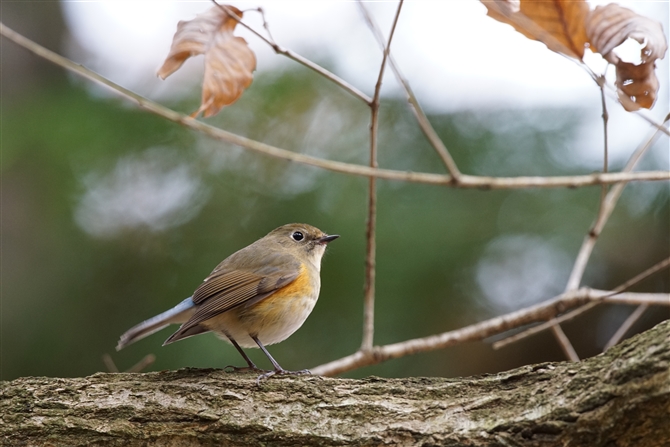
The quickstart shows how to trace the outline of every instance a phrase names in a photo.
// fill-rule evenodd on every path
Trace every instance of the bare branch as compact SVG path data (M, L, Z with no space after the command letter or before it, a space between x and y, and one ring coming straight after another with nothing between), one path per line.
M566 286L566 291L577 289L579 285L592 251L603 228L617 203L626 183L619 183L610 190L602 204L595 222L584 240L577 257ZM657 129L653 133L653 135L633 153L622 172L625 173L632 171L635 166L646 151L656 140L661 135ZM669 114L664 121L665 124L670 118Z
M515 189L535 187L543 188L558 187L568 187L573 188L591 185L616 184L623 185L628 182L636 180L670 180L670 171L647 171L643 172L623 172L595 173L588 175L541 177L496 177L474 176L462 174L457 185L450 181L448 176L440 176L440 182L433 178L434 174L415 173L420 176L412 180L405 180L421 183L429 183L462 188L493 189ZM376 175L377 178L391 178L390 172L397 173L401 171L379 169L381 175ZM392 178L396 180L402 180L399 178ZM362 173L356 175L367 175Z
M455 162L448 151L446 147L435 131L420 105L409 84L400 71L392 55L389 53L389 64L397 80L403 87L406 93L412 111L416 118L420 128L430 143L439 155L456 184L459 182L460 172ZM383 36L377 24L369 13L362 0L358 0L358 4L370 29L373 33L382 50L385 49Z
M619 342L625 335L635 323L650 306L647 304L643 304L638 306L628 318L624 322L610 339L604 346L603 351L606 351L613 346L619 343Z
M431 351L470 341L479 341L515 328L529 324L548 320L571 309L593 301L602 302L636 304L648 304L670 306L670 294L626 293L612 295L612 291L606 291L582 288L575 291L567 292L547 301L513 312L458 329L431 336L409 340L393 344L373 347L372 351L368 352L359 351L353 354L325 364L310 369L314 374L330 376L386 361L392 359L423 352Z
M361 350L368 351L372 349L374 333L374 312L376 268L375 264L376 254L376 216L377 200L376 179L372 176L369 180L368 195L368 214L366 230L367 245L364 293L363 333L362 337ZM399 0L396 12L389 37L385 47L373 98L371 105L370 146L370 168L377 168L378 132L378 124L381 88L391 44L403 4L403 0Z
M132 373L138 373L142 371L149 366L155 362L156 358L154 354L147 354L147 355L125 372Z
M552 323L551 328L560 346L567 358L571 361L575 362L579 361L579 357L571 343L558 322L557 324L555 319L552 319Z
M622 304L636 305L645 304L651 305L670 306L670 293L645 293L627 292L614 295L613 292L609 292L609 294L604 296L601 295L592 297L592 300L599 303ZM597 293L606 293L603 291L590 289Z
M495 350L540 332L546 329L551 328L564 321L568 321L589 310L612 297L617 295L621 296L621 293L638 283L659 271L670 266L670 257L658 263L613 289L609 296L603 296L601 300L593 301L565 314L555 318L545 323L535 326L497 342L493 346ZM645 303L646 306L652 303Z
M606 344L603 349L603 352L619 342L642 315L646 311L649 306L648 304L642 304L635 309L635 310L625 321ZM626 290L651 275L669 266L670 266L670 257L655 265L621 285L615 290Z
M535 334L536 334L550 328L558 327L557 325L565 321L570 320L600 304L600 301L593 301L555 318L543 323L535 326L496 342L492 344L493 349L499 349Z
M602 118L603 122L603 147L604 151L603 158L603 168L602 172L608 172L608 126L609 116L606 103L605 90L605 85L606 81L605 77L601 75L597 79L601 95ZM608 190L607 185L602 185L599 212L599 216L603 211L604 204Z
M670 257L656 264L617 287L613 290L613 294L625 291L634 285L642 281L652 275L670 266Z
M603 121L603 137L604 139L603 144L604 148L603 167L603 172L608 172L608 128L609 116L606 103L605 92L605 79L603 75L598 78L598 84L600 88L601 94L602 119ZM606 188L602 190L606 193Z
M120 86L102 76L51 51L17 33L0 23L0 34L49 61L109 89L120 96L137 104L140 108L218 140L223 141L268 156L345 174L399 181L464 188L491 189L513 189L534 188L579 187L635 181L655 181L670 180L670 171L652 171L632 173L624 172L603 174L597 173L586 175L542 177L493 177L462 175L457 186L449 175L402 171L383 169L323 159L289 151L263 143L217 128L165 107Z
M374 312L375 290L376 268L376 183L375 178L370 178L368 188L368 215L366 225L366 248L365 271L363 306L363 328L361 345L360 349L366 351L371 349L373 345L374 329ZM371 159L371 164L376 162L376 157Z
M148 354L136 364L124 372L131 373L136 373L140 372L147 367L154 363L156 358L154 354ZM102 357L103 362L110 373L120 373L114 361L108 353L104 353Z
M604 146L603 168L602 173L608 172L608 125L609 117L607 109L604 86L606 81L605 77L601 75L595 79L599 87L601 95L601 100L603 127L603 148ZM552 319L549 323L553 333L568 358L572 361L580 360L568 338L560 326L560 324L556 319ZM599 219L604 212L605 202L608 190L608 185L602 185L598 213Z
M102 357L103 362L110 373L119 373L119 370L112 358L108 353L104 353Z

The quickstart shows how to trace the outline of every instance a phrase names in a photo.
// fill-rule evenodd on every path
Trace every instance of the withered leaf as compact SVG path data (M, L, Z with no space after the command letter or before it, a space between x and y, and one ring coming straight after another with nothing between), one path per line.
M655 63L644 63L637 65L621 61L616 66L616 83L618 96L623 107L628 111L633 111L642 108L650 109L653 105L655 101L659 87L659 82L655 72Z
M618 63L619 57L611 51L630 37L645 46L640 53L642 61L647 62L663 58L667 50L666 38L663 31L661 23L640 15L631 10L616 4L609 4L605 6L598 6L589 15L586 21L586 31L590 42L605 59L614 64Z
M223 107L236 101L253 80L253 72L256 67L256 57L245 40L232 34L238 22L217 5L206 12L198 15L192 20L179 22L169 53L163 65L158 72L158 76L164 79L181 67L188 57L204 54L205 58L205 67L201 105L193 115L198 115L201 111L205 117L215 115ZM228 4L230 10L241 17L243 12Z
M500 1L481 0L483 4L487 7L489 16L501 22L509 24L528 38L542 42L551 50L578 59L582 59L587 41L585 26L585 19L589 11L588 3L584 0L521 0L518 12L514 12L509 6L501 8Z
M629 10L616 4L596 7L587 18L586 25L587 34L593 50L599 52L607 60L616 66L617 79L616 83L619 97L624 108L629 111L652 107L655 101L659 87L659 82L655 73L655 60L664 58L667 48L667 42L660 23ZM633 39L642 44L640 56L641 63L637 64L622 61L613 50L629 38Z

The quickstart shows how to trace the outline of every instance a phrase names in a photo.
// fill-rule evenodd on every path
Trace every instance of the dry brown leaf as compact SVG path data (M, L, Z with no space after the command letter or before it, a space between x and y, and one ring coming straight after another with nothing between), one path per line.
M528 38L542 42L551 50L578 59L582 59L587 41L585 27L585 20L590 8L585 0L521 0L519 12L511 12L508 7L500 7L500 1L482 0L483 4L487 7L489 16L501 22L509 24Z
M663 58L667 50L666 38L663 31L661 23L640 15L631 10L615 4L609 4L605 6L598 6L589 15L586 22L587 35L591 43L603 57L613 64L620 62L618 57L612 50L621 44L627 39L631 38L644 45L641 55L642 62L648 62Z
M643 108L649 109L654 105L659 87L659 82L655 72L655 63L644 63L637 65L621 61L616 65L616 74L617 78L616 85L619 98L625 110L630 111L634 111Z
M238 22L217 5L190 21L179 21L169 54L157 75L164 79L181 67L185 60L192 56L205 54L205 67L201 105L193 115L203 112L204 117L215 115L223 107L236 101L253 80L253 72L256 67L256 57L245 40L232 34ZM226 6L241 18L243 12L232 6Z
M660 23L616 4L596 7L587 18L586 27L588 37L594 51L598 51L607 60L616 66L617 79L616 83L620 100L625 109L629 111L652 107L655 101L659 87L659 82L655 73L655 60L664 58L667 48L666 38ZM642 45L640 56L641 63L635 64L623 61L613 50L629 38L634 39Z

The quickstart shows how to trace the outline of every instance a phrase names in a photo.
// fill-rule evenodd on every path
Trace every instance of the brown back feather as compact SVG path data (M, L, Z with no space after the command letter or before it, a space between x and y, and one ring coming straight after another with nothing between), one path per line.
M166 344L188 337L194 328L201 323L222 313L241 305L252 305L270 296L279 289L289 284L298 277L301 265L300 261L290 254L272 250L266 251L266 256L259 260L253 259L240 269L229 269L236 263L239 267L240 262L230 262L231 258L247 249L243 249L225 260L205 280L194 293L192 299L198 308L190 319L181 326L165 343Z

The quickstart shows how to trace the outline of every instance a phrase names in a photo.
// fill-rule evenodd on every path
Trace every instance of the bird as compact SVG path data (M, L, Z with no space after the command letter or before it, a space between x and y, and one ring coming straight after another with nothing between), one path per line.
M300 328L313 309L319 296L321 261L328 244L340 236L335 234L329 235L311 225L300 223L293 223L278 227L257 241L234 253L222 261L190 296L172 308L138 324L121 335L117 347L117 351L172 324L182 324L165 342L162 346L190 337L211 331L234 346L247 363L246 367L229 367L236 371L252 371L261 373L257 379L257 383L275 375L296 374L309 374L309 370L293 371L284 370L265 347L283 341ZM242 348L260 348L273 365L273 370L264 370L257 367Z

